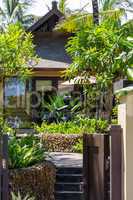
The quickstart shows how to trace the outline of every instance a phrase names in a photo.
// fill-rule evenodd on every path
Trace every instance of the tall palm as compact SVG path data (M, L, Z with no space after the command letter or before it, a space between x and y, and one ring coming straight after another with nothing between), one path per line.
M92 0L93 14L93 18L94 24L99 24L99 9L98 0Z
M108 12L117 8L120 9L122 9L129 12L133 12L133 1L131 0L100 0L99 3L100 5L101 3L101 7L100 11L99 10L98 0L92 0L93 12L93 20L95 24L98 24L99 22L99 11L100 12L104 11L108 11L106 12L110 13Z
M27 26L27 24L31 25L31 21L32 22L34 17L31 15L27 15L26 12L29 7L30 6L32 1L30 0L3 0L3 7L0 7L0 19L1 23L0 26L3 27L7 27L5 26L11 23L14 23L19 22L25 26Z

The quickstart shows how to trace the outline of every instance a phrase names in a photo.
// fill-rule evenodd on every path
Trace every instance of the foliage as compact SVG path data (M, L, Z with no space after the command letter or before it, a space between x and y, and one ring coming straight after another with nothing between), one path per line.
M70 120L73 116L78 110L80 106L80 103L76 101L78 100L76 99L70 99L69 103L67 106L64 100L64 98L71 98L68 96L65 97L61 96L52 96L54 97L49 97L49 102L48 100L43 102L42 107L42 116L44 121L52 123L51 122L52 119L52 122L58 122ZM70 111L66 112L66 109ZM66 116L67 114L68 118ZM51 121L50 119L51 117Z
M60 0L59 3L59 10L64 14L66 14L66 12L67 0Z
M37 124L35 127L36 131L40 133L46 133L53 134L51 133L60 134L74 134L91 133L97 133L95 132L103 133L107 131L108 125L107 121L100 119L99 120L86 118L82 117L77 117L75 120L67 122L57 123L59 124L54 123L50 124L44 123L43 122L40 128Z
M73 146L74 152L79 153L83 153L83 139L81 139Z
M125 9L121 7L120 9L114 9L113 6L114 6L118 3L115 2L118 0L100 0L101 7L99 10L99 14L97 10L98 9L97 1L93 0L92 3L97 5L93 5L93 14L87 12L82 9L78 11L71 13L71 15L68 15L57 24L56 28L59 30L64 32L75 33L82 28L81 25L83 25L89 28L90 27L94 26L94 24L97 24L99 20L100 18L100 22L107 18L111 20L111 19L120 21L121 17L125 16L126 14L126 13ZM97 9L96 8L97 6ZM99 16L99 19L98 18Z
M3 1L3 7L0 8L0 17L1 21L0 25L3 30L7 25L8 25L12 23L20 22L23 25L27 27L27 26L32 25L30 24L34 21L34 17L35 16L26 14L26 12L31 5L32 1L30 0L7 0Z
M45 156L44 149L41 145L39 141L33 136L27 136L23 138L16 138L15 136L11 138L10 137L8 149L9 153L9 168L13 169L16 168L21 168L28 167L32 165L36 164L44 160Z
M92 14L91 14L84 12L73 12L75 13L71 13L71 15L67 16L65 19L61 20L59 24L57 24L56 29L62 32L74 33L79 30L80 25L84 23L85 24L92 25L93 23L93 18Z
M35 200L35 198L31 197L28 195L26 195L23 199L21 196L19 192L18 193L17 195L13 193L11 193L12 199L13 200Z
M63 96L58 96L50 97L49 95L49 101L44 101L43 104L43 108L49 111L50 112L51 112L65 105L64 101Z
M102 11L107 11L105 10L109 11L107 10L112 10L116 8L124 9L129 11L132 7L133 9L133 4L132 0L100 0L100 2L102 6Z
M24 78L31 73L31 70L33 66L33 62L35 64L37 61L37 59L35 55L34 46L32 42L32 36L31 34L26 32L19 24L15 24L17 25L9 25L6 31L2 32L0 35L0 70L1 78L5 76L9 76L16 75L21 77Z
M133 41L128 42L128 36L132 37L131 28L133 24L132 20L130 23L129 32L125 31L126 30L124 26L119 26L116 21L108 22L110 21L106 20L98 26L94 26L87 28L83 26L80 31L76 33L74 37L71 38L68 44L67 49L68 52L72 58L73 62L66 72L68 77L84 76L84 73L88 77L95 76L97 80L101 87L106 87L111 84L116 78L125 77L128 73L128 69L131 68L133 52L132 51L133 45Z
M84 87L86 87L86 80L92 76L96 76L96 85L91 88L99 92L99 96L97 96L100 106L99 110L103 110L103 102L105 102L106 112L108 112L108 118L110 117L112 108L113 89L113 82L122 78L129 77L129 74L131 80L133 77L131 72L133 72L133 42L132 35L133 23L133 19L125 24L121 25L120 23L119 16L118 16L117 20L112 17L107 17L102 21L100 25L96 26L88 26L81 23L79 30L75 34L69 41L67 46L67 50L68 54L72 57L72 63L66 71L66 75L69 79L77 77L77 76L84 77Z
M14 130L7 124L9 123L6 123L4 119L2 118L4 117L0 117L0 134L13 134L14 132Z

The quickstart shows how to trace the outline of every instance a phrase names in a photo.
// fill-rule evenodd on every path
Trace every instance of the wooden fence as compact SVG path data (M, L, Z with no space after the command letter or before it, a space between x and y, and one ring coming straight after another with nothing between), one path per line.
M84 182L84 199L87 200L123 200L122 197L122 143L122 129L118 126L112 126L110 130L109 134L103 135L92 135L84 134L83 151Z
M9 183L8 176L8 167L7 163L8 157L8 135L4 135L0 136L0 200L7 200L9 199L8 188Z

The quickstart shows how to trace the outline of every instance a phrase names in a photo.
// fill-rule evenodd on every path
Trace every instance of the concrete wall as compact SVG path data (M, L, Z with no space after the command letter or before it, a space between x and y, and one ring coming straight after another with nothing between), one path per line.
M132 186L133 182L133 92L129 91L127 95L120 98L120 104L118 110L118 120L123 129L123 134L124 152L124 200L132 200L133 198L133 190Z

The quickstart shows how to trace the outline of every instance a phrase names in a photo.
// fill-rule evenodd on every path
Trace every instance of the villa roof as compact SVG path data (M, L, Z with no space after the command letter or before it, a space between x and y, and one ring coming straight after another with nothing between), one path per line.
M49 19L53 16L56 16L59 22L59 18L60 19L64 16L63 13L60 12L57 7L57 3L58 2L54 1L52 3L52 8L47 14L42 17L29 28L28 31L33 32L37 30L46 23L47 23Z
M35 69L56 69L61 70L65 69L70 65L71 61L70 57L67 54L65 48L69 35L55 31L54 29L56 25L59 21L64 15L58 10L56 1L53 1L52 4L52 9L44 16L40 19L27 30L33 33L34 38L34 42L36 47L36 52L40 59L39 63L35 66Z
M49 37L40 37L36 44L36 50L38 57L39 55L40 61L36 67L41 68L51 68L55 69L56 68L60 69L64 69L68 67L71 62L71 60L69 56L67 54L65 48L65 46L67 42L67 37L66 39L64 35L64 37L59 35L55 37L54 33L49 33Z

